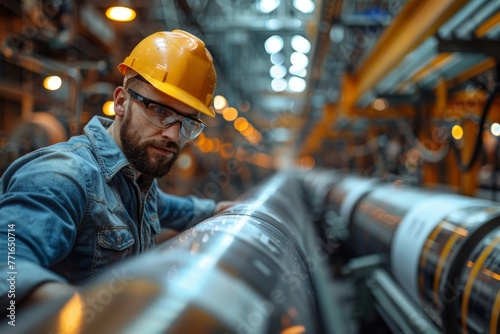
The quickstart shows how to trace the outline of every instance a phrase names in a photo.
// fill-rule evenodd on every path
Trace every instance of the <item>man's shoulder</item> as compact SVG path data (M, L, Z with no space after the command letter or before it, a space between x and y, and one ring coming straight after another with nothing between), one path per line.
M90 162L89 158L95 154L92 151L92 147L89 143L82 140L75 139L82 136L78 136L71 139L70 141L58 143L53 145L38 149L20 158L21 159L26 159L28 160L42 158L49 158L57 160L61 159L62 160L73 159L78 160L84 163Z
M7 170L6 175L11 170L15 171L33 168L37 169L41 173L51 170L58 170L64 173L78 173L84 168L89 174L94 169L93 166L97 167L97 163L94 157L91 146L84 142L70 141L55 144L47 147L41 148L20 157L11 164Z

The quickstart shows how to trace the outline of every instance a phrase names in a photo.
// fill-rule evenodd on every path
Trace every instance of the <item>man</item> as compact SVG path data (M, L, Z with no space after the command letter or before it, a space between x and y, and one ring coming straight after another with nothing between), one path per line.
M85 126L83 135L73 137L69 141L38 150L15 161L3 175L0 186L0 233L2 282L0 290L1 306L3 310L13 302L18 303L24 300L35 302L72 291L74 286L94 277L108 266L154 247L156 237L162 227L183 231L229 206L230 202L216 203L210 200L191 197L183 198L171 196L160 191L156 179L167 174L186 143L198 136L205 125L199 118L200 113L214 117L215 113L209 107L215 90L216 76L212 58L202 41L187 32L175 30L171 32L157 32L142 40L118 68L124 76L123 86L117 87L114 93L115 121L95 117ZM12 280L5 285L5 275ZM8 293L14 289L14 295Z

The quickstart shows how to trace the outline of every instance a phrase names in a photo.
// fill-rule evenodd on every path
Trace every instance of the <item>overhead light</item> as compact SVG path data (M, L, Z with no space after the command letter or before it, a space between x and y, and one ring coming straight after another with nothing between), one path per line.
M227 101L225 97L221 95L218 95L214 97L214 101L213 104L215 109L217 113L222 113L223 109L225 109L228 105Z
M234 128L239 131L245 131L249 126L249 122L243 117L239 117L237 118L236 118L233 124Z
M289 69L290 74L295 75L301 77L306 77L307 73L307 71L304 67L300 67L295 65L291 65Z
M313 1L311 0L294 0L293 2L293 6L298 10L302 12L307 14L312 12L315 9L315 5Z
M281 78L276 78L271 81L271 87L274 92L282 92L286 89L287 85L287 81L285 79Z
M372 103L372 108L378 111L383 111L386 109L387 109L388 104L387 100L380 98L376 98Z
M273 65L270 69L270 75L273 79L276 78L282 78L286 76L287 72L287 70L285 66L281 65Z
M302 53L298 52L293 52L290 57L290 60L292 64L298 67L302 68L306 68L309 62L309 60L307 56Z
M462 139L463 135L464 132L462 127L459 125L457 124L453 126L451 130L451 134L454 139L458 140Z
M288 86L290 91L299 93L304 91L306 87L306 82L304 79L297 77L291 77L288 81Z
M282 50L284 45L284 42L282 38L278 35L273 35L266 40L264 45L265 47L266 52L270 54L276 53Z
M115 6L109 7L106 11L106 16L110 19L116 21L125 22L129 22L135 19L136 13L132 8L130 2L125 0L122 0L117 2Z
M301 53L306 54L310 51L311 47L311 44L307 39L300 35L294 35L291 39L291 45L294 50Z
M345 37L345 28L343 25L335 24L331 27L329 34L330 40L335 43L339 43L343 41Z
M260 11L264 13L269 13L278 8L280 4L280 0L260 0L262 1L258 1L257 6Z
M110 100L111 101L107 101L103 104L102 109L103 113L108 116L115 116L114 107L114 101Z
M238 112L236 108L232 107L225 108L222 114L224 119L228 121L234 121L238 116Z
M285 57L283 53L279 52L271 54L270 59L272 63L272 64L277 65L281 65L285 63Z
M189 153L183 152L178 158L176 164L180 169L184 170L188 170L193 164L193 159L191 155Z
M491 126L490 130L493 135L498 137L499 135L500 137L500 124L498 123L493 123Z
M240 131L241 134L246 137L246 136L250 136L254 131L256 131L254 127L250 124L249 123L245 130Z
M48 90L57 90L61 87L62 83L62 81L60 77L58 76L49 76L44 79L43 84L44 88Z

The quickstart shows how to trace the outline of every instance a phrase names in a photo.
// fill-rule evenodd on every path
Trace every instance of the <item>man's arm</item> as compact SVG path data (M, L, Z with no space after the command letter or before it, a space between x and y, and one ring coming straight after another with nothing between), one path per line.
M73 295L78 292L77 288L71 285L64 283L49 281L50 282L45 282L34 288L30 293L26 295L22 302L22 307L26 307L30 306L53 299L66 297L68 299Z
M182 197L165 193L158 188L158 214L161 227L172 229L176 231L183 231L188 229L192 226L213 215L216 209L216 201L209 199L203 199L192 196Z
M28 295L44 283L51 282L65 284L66 280L48 269L46 269L65 258L72 248L76 238L77 222L81 221L85 211L86 195L86 182L81 169L69 154L52 152L42 150L28 155L13 163L3 175L0 190L0 257L2 257L0 268L0 277L11 280L12 284L0 284L0 306L3 310L13 301L18 305Z
M188 229L198 223L224 210L233 205L236 202L230 201L226 201L216 202L211 199L205 199L190 195L191 196L181 197L165 193L158 188L158 212L160 223L162 229L169 229L175 231L183 231ZM164 235L170 237L176 234L171 231Z

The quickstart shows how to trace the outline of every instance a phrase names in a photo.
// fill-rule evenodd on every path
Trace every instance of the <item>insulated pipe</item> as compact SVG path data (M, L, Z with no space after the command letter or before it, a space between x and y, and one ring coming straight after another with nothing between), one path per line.
M387 257L387 268L395 279L430 318L447 333L497 333L500 328L499 320L500 312L500 204L491 201L448 193L428 190L396 183L375 183L370 179L348 174L339 181L337 173L332 173L332 178L337 179L336 184L330 191L326 200L342 216L349 232L348 245L356 255L380 254Z
M380 180L373 178L368 178L352 174L346 172L323 170L314 170L304 176L305 183L311 207L311 211L316 213L315 219L319 222L326 222L321 233L328 238L337 242L341 241L348 242L347 237L348 230L350 226L349 222L354 211L354 207L361 197L370 191ZM350 248L349 244L345 244L347 248Z
M150 252L113 267L95 281L90 282L68 300L58 300L30 309L19 315L15 330L21 333L212 333L338 333L345 332L340 322L335 329L327 327L322 311L329 309L320 296L331 298L329 291L319 291L318 287L325 286L318 277L329 253L328 247L317 248L322 244L315 237L304 195L301 173L283 172L245 194L236 205L180 234Z

